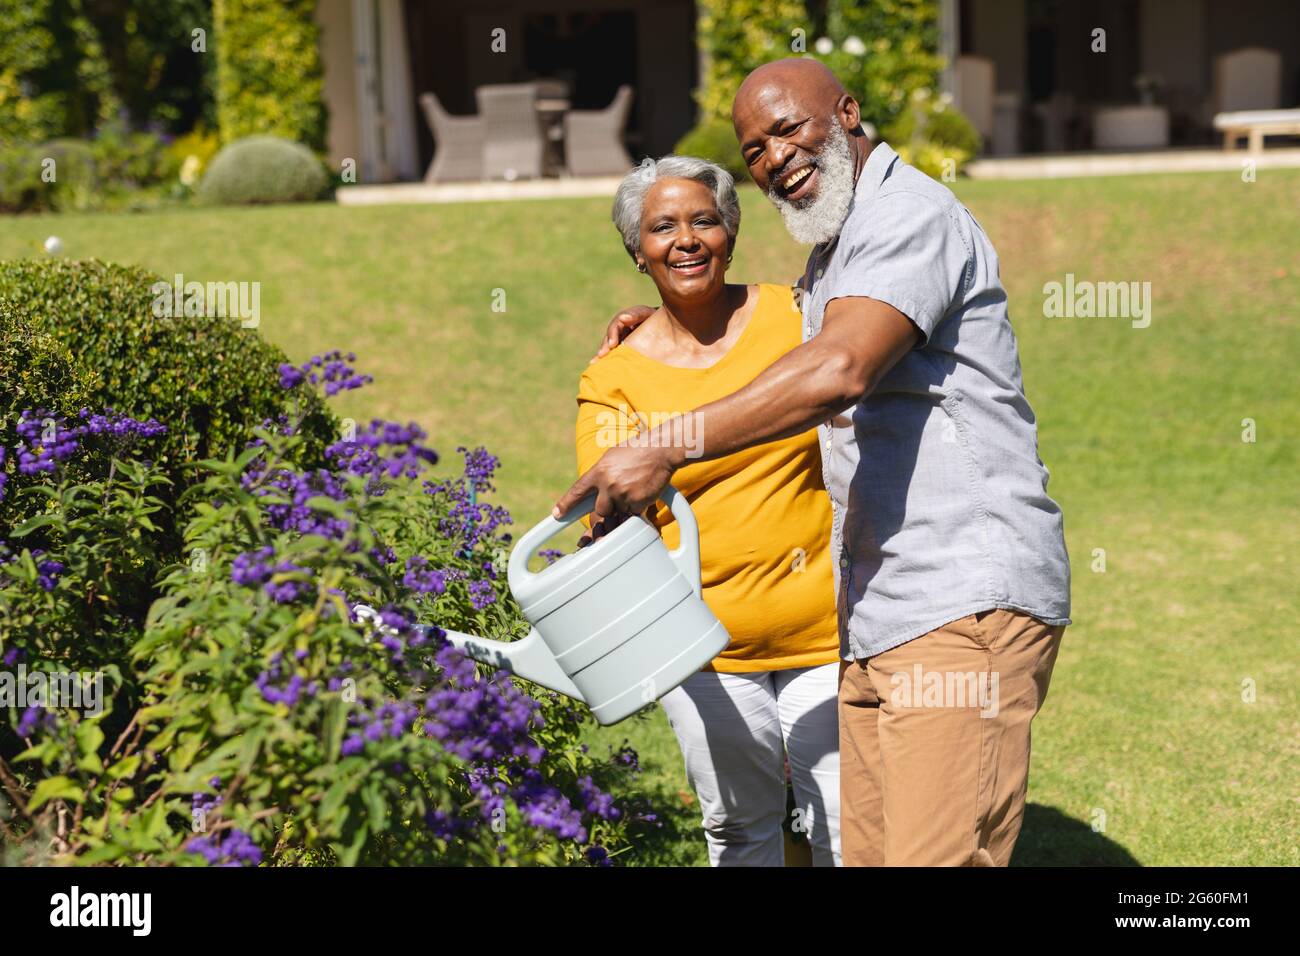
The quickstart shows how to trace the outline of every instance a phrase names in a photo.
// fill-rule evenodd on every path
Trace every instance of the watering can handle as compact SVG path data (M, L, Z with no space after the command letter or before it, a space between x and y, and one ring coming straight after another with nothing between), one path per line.
M679 547L669 553L698 597L701 592L701 577L698 524L685 496L670 485L665 487L660 497L669 507L679 526L680 538ZM583 499L562 518L546 517L523 535L510 556L508 567L508 579L513 590L531 574L527 567L528 560L536 549L557 533L594 510L596 497L594 492Z

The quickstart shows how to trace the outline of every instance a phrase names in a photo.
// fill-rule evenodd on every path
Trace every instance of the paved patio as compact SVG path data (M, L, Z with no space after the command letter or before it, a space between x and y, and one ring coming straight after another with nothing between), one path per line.
M1063 178L1182 172L1241 171L1246 160L1253 162L1256 169L1300 167L1300 148L1276 148L1257 153L1213 147L1125 153L1083 153L986 158L970 162L965 171L973 179L1024 179Z
M1300 148L1276 148L1253 154L1243 150L1226 151L1220 148L1200 148L1131 153L1085 153L987 158L970 162L965 170L972 179L1027 179L1083 177L1182 172L1240 171L1245 161L1253 161L1256 169L1279 168L1300 168ZM337 203L348 206L444 203L605 196L614 196L621 177L567 177L509 182L403 183L346 186L335 191Z
M336 190L336 200L340 205L353 206L416 203L449 203L527 199L547 199L614 195L622 177L596 177L570 178L523 180L509 182L401 183L347 186Z

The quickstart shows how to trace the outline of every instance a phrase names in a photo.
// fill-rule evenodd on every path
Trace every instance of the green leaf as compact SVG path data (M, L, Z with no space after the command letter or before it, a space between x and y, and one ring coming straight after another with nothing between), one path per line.
M347 705L340 696L331 696L325 706L325 712L322 725L322 743L327 759L331 761L336 760L339 755L346 725Z
M97 753L104 740L104 735L98 721L83 721L77 725L75 736L79 754L83 756Z
M116 780L126 779L134 775L138 768L142 756L137 753L125 757L109 766L107 772L110 778Z
M370 828L373 832L381 834L385 832L388 815L388 806L378 782L371 782L362 791L362 797L368 809L370 821Z
M85 866L90 866L110 862L118 859L128 854L128 849L120 844L113 843L104 845L77 857L77 864Z
M66 800L80 804L84 799L84 794L82 790L76 783L65 776L60 775L42 780L36 787L28 806L29 812L33 812L51 800Z
M10 532L10 536L16 538L22 537L39 528L58 523L62 517L58 514L43 514L32 517L15 528Z

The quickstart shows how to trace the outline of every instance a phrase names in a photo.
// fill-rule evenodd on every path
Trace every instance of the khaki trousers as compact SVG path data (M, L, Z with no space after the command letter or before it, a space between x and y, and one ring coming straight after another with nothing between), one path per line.
M1050 626L1024 613L998 609L967 616L871 658L841 662L839 694L842 859L845 866L1007 866L1023 820L1030 753L1030 723L1044 702L1064 627Z

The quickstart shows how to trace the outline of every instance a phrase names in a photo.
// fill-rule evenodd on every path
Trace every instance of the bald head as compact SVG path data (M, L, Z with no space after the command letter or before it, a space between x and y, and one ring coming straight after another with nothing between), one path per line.
M746 77L735 97L732 112L733 125L744 161L755 183L775 201L788 200L807 207L817 198L823 177L815 172L802 178L795 177L805 167L817 171L824 148L848 152L850 178L854 181L872 147L862 131L859 105L832 71L819 61L809 58L787 58L759 66Z
M833 110L840 99L846 95L846 90L831 70L819 61L808 58L788 58L764 64L752 71L741 84L733 104L733 122L738 112L753 108L754 104L770 98L775 92L793 97L808 108L820 108L824 111Z

